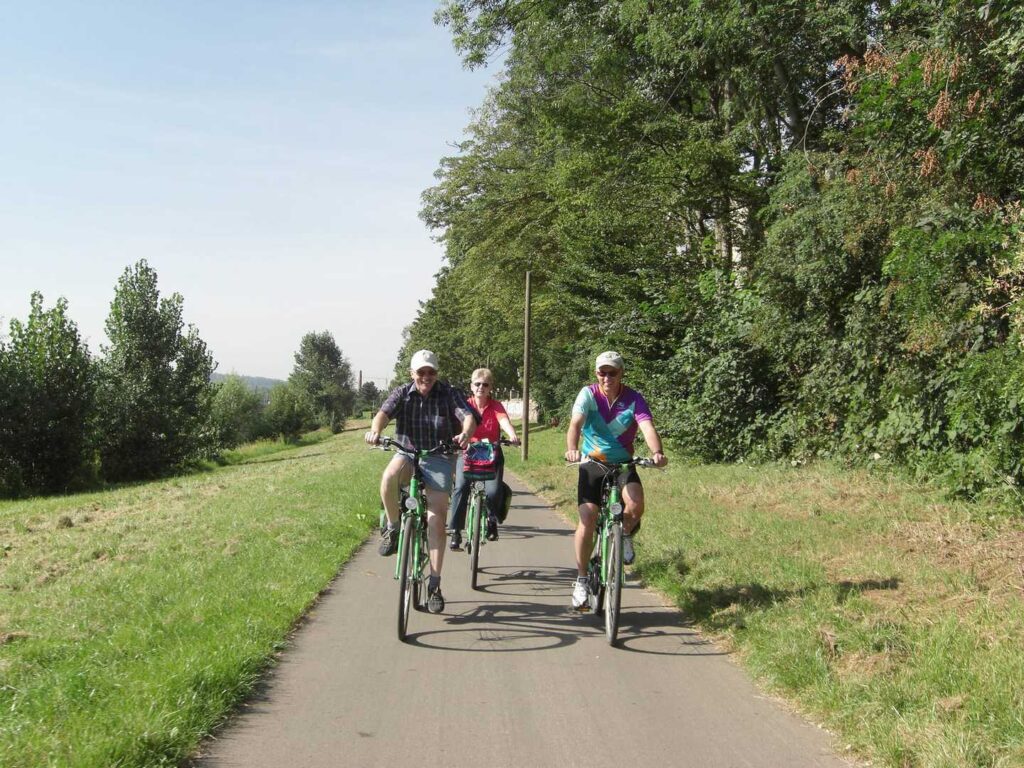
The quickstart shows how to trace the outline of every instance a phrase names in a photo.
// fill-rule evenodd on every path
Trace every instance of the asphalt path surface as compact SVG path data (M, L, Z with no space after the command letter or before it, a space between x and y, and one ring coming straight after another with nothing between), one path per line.
M572 581L572 526L515 478L506 476L516 495L499 540L482 547L479 590L470 589L468 557L464 552L447 552L441 582L447 605L442 615L413 611L405 644L396 635L398 590L394 575L395 557L379 557L375 538L358 552L319 601L259 690L223 730L205 743L195 768L387 766L558 767L643 766L849 768L831 749L830 736L761 693L719 647L701 638L680 612L627 576L617 648L608 647L599 617L569 610Z

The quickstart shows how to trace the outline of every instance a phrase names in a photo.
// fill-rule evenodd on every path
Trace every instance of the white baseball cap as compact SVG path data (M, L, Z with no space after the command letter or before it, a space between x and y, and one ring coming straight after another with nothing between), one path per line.
M416 371L424 367L428 367L436 371L438 370L438 362L436 354L429 350L424 349L415 352L411 359L410 370Z
M599 370L603 366L610 366L620 370L624 370L624 361L622 357L618 352L612 351L607 351L597 355L595 366L595 370Z

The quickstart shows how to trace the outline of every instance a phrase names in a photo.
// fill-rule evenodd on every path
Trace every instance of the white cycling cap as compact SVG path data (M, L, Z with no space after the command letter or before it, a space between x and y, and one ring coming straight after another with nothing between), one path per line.
M410 366L410 370L416 371L424 367L428 367L436 371L438 370L438 362L436 354L429 350L424 349L416 352L412 357Z
M624 370L624 362L623 358L618 352L612 351L607 351L597 355L595 366L595 370L599 370L603 366L610 366L620 370Z

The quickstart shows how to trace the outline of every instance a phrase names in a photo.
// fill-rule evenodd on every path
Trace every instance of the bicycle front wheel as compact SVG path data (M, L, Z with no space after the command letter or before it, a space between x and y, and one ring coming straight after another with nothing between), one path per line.
M470 546L470 565L471 587L474 591L478 588L479 556L481 545L481 513L480 496L474 493L471 499L470 508L468 513L469 525L467 536Z
M399 598L397 632L400 641L405 641L407 634L408 621L414 599L414 593L417 583L414 572L414 551L415 521L411 515L404 515L398 554L399 558Z
M622 545L623 529L621 523L614 523L610 532L608 546L608 556L605 591L605 626L606 636L610 645L616 644L619 621L621 601L621 593L623 582L623 552Z

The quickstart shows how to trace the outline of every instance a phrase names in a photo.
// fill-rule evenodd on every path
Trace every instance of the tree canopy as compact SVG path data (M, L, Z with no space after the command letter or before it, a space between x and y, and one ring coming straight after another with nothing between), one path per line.
M435 186L424 193L422 215L444 243L447 262L409 332L399 360L421 346L437 350L448 373L462 375L488 361L503 385L515 382L522 353L523 273L534 274L534 392L545 412L561 413L587 376L595 351L614 347L626 354L628 382L646 392L662 428L683 449L705 460L777 456L882 457L940 475L965 494L1024 481L1024 427L1017 395L1023 378L1021 293L1024 282L1020 191L1024 185L1024 75L1021 7L1007 0L907 0L897 3L717 0L446 0L437 12L468 67L481 66L503 51L505 71L474 117L456 154L441 161Z

